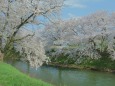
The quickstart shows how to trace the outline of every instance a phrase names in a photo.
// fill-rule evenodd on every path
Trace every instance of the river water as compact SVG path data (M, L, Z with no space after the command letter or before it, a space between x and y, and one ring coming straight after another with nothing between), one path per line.
M43 66L37 69L37 70L33 68L30 68L27 63L21 62L22 61L18 61L11 64L13 65L13 66L19 70L35 78L40 79L46 82L53 84L55 86L115 86L115 74L103 72L91 71L84 70L70 69L57 68L48 66Z

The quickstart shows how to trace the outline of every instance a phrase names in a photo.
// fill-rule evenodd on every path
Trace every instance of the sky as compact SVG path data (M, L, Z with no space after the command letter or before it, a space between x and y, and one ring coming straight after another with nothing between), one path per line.
M102 11L100 10L105 11L106 11L110 13L113 12L115 12L115 0L66 0L64 4L65 4L65 5L62 10L62 18L66 19L69 18L76 17L80 17L88 15L97 11Z
M67 19L75 17L77 18L78 17L86 16L97 11L102 11L100 10L104 11L104 10L111 13L111 12L115 12L115 0L67 0L63 3L66 5L62 8L62 14L61 12L62 19ZM29 29L30 27L35 29L38 28L36 25L28 25ZM43 18L39 17L43 20L45 19Z

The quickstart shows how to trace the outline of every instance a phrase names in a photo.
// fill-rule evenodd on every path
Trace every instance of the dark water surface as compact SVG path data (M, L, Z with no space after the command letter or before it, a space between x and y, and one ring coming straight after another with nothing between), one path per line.
M56 86L115 86L115 74L102 72L90 71L70 69L54 68L56 67L43 66L37 69L37 70L33 68L30 68L27 63L21 62L22 61L18 61L11 64L13 65L13 66L19 70L29 75L38 79L40 79L44 81L52 84Z

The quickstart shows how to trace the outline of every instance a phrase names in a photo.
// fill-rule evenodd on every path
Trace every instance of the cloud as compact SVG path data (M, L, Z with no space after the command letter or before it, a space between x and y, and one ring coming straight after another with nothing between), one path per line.
M100 2L105 0L65 0L65 5L66 5L70 7L77 8L84 8L88 7L84 4L82 3L90 2L88 3L95 2Z
M80 3L79 0L66 0L65 3L65 5L73 8L86 8L87 6Z
M77 1L88 2L97 2L106 1L104 0L74 0Z

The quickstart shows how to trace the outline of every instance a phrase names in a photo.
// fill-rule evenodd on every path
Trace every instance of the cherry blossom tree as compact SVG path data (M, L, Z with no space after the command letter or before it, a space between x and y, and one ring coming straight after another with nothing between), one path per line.
M18 49L22 54L22 51L24 51L26 54L27 60L30 62L31 66L35 66L40 65L45 61L46 61L47 57L43 54L45 54L42 44L36 35L36 33L31 31L31 33L29 30L29 34L27 30L24 30L26 26L34 24L35 25L39 25L44 23L40 21L38 17L43 17L48 19L46 20L51 20L50 18L54 15L58 15L60 12L61 8L63 5L63 0L0 0L0 45L2 53L6 52L7 50L9 53L12 48L16 48L17 51ZM25 34L26 32L26 35L22 35ZM19 50L21 49L23 49L23 50ZM21 35L20 33L21 31Z
M54 57L61 57L62 54L66 56L67 57L72 58L78 62L79 64L82 58L83 62L86 59L98 59L105 56L103 55L106 54L111 54L107 57L111 57L113 59L115 58L114 55L115 52L112 46L114 45L113 39L114 37L115 29L114 21L115 23L114 17L115 17L114 13L110 14L105 11L98 11L100 12L96 12L87 16L82 17L78 18L74 18L66 20L57 21L56 25L49 24L47 28L45 30L46 39L48 37L51 42L52 39L52 45L48 48L50 49L54 48L52 54L51 53L48 55L52 55ZM59 45L55 47L56 41L60 44L61 44L61 48ZM69 42L66 47L63 47L64 43L66 43ZM63 40L61 43L58 40Z

